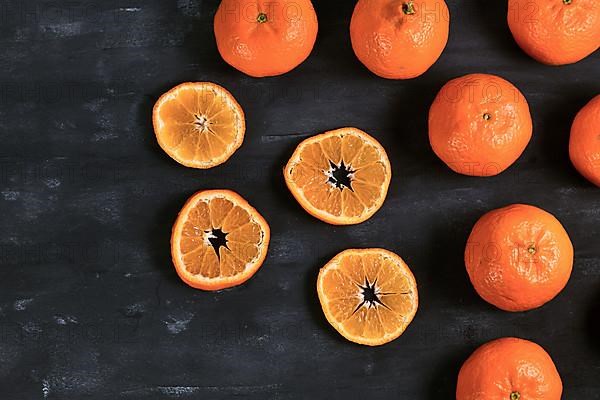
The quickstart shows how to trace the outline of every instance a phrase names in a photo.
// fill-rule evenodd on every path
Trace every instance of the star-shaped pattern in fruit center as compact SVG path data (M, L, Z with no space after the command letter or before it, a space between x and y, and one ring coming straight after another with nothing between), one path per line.
M346 188L353 191L352 184L354 177L355 170L354 170L342 160L338 166L333 162L329 160L330 168L324 173L328 178L328 183L332 186L338 189L342 190Z
M356 308L353 312L353 314L357 312L362 307L372 308L376 308L380 306L390 309L386 304L384 304L381 298L387 295L392 295L396 293L385 292L381 292L379 287L377 285L377 278L371 284L366 276L364 285L357 285L361 292L362 300L360 304Z

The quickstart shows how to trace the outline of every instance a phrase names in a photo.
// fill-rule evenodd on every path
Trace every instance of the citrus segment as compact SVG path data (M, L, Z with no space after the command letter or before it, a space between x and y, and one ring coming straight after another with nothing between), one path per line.
M245 132L245 123L243 110L231 94L221 86L206 81L196 83L185 83L177 86L160 97L153 110L153 121L155 133L160 146L168 155L183 165L190 167L204 169L213 167L226 161L241 146Z
M269 226L262 216L242 198L236 193L226 190L199 191L189 199L181 211L173 228L171 243L172 256L178 275L188 284L193 287L206 290L217 290L238 285L249 279L261 266L266 256L270 235Z
M385 344L400 336L413 319L418 307L418 293L415 279L409 268L398 255L383 249L350 249L339 254L323 267L319 274L317 285L318 296L325 315L330 324L345 338L356 343L373 346Z
M361 130L354 128L343 128L311 137L300 144L285 167L284 174L287 186L304 209L315 217L332 224L345 225L361 223L371 217L381 206L385 199L391 178L391 166L385 151L376 140Z

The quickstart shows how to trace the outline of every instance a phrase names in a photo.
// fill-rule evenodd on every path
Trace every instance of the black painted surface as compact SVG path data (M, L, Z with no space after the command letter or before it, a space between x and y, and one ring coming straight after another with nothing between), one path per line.
M569 163L567 147L570 124L577 110L600 91L600 53L572 66L553 68L540 65L523 54L512 40L505 21L506 1L449 0L453 17L450 42L440 61L423 77L407 82L382 80L372 75L354 58L347 31L354 1L314 1L321 27L314 53L301 67L284 76L260 80L248 78L225 64L217 53L211 28L217 0L134 0L80 1L6 0L0 4L1 168L0 391L2 399L109 399L204 398L301 399L305 398L452 399L460 363L480 344L500 336L518 336L540 342L553 357L564 380L564 399L600 399L600 191L580 177ZM575 269L567 288L552 303L532 312L512 314L493 309L474 293L461 260L469 230L483 212L513 202L530 202L554 213L568 229L576 249ZM516 165L498 177L478 179L453 174L429 149L426 126L427 110L439 88L450 78L470 72L496 73L513 81L529 100L535 124L534 139ZM381 140L391 158L394 176L387 201L381 211L361 226L331 227L309 216L297 205L283 184L281 168L301 138L345 125L360 127ZM178 280L169 258L170 227L187 196L202 188L231 188L246 197L271 223L272 241L267 261L257 275L242 287L218 293L195 291ZM420 310L404 336L381 348L359 347L343 340L324 320L314 288L318 268L345 247L381 246L399 253L413 269L420 289ZM183 168L165 155L155 142L151 124L151 107L161 93L182 81L211 80L230 88L247 113L247 130L245 144L225 165L206 171Z

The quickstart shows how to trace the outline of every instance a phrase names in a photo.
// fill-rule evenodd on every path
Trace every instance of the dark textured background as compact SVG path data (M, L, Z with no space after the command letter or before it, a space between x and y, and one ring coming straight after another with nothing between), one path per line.
M600 91L600 53L570 67L546 67L523 55L512 39L506 24L506 0L449 0L453 18L449 45L438 63L425 75L413 81L388 81L373 76L354 58L347 29L355 1L315 0L321 28L313 55L301 67L282 77L252 80L226 65L217 53L211 26L217 0L131 0L83 1L3 0L0 6L0 162L0 257L0 391L2 399L116 399L199 398L302 399L307 398L452 399L459 366L476 347L491 339L509 335L531 339L543 345L553 357L564 380L566 400L600 399L600 191L580 177L569 163L567 147L570 124L577 110ZM470 228L484 211L515 202L530 202L554 213L570 232L576 251L575 269L567 287L554 301L536 311L514 314L499 311L482 301L471 288L461 259ZM470 72L496 73L513 81L529 100L535 124L534 139L516 165L500 176L481 180L454 174L433 155L427 140L426 113L438 89L450 78ZM345 125L358 126L381 140L391 158L394 175L386 204L369 222L353 227L331 227L305 214L286 190L280 170L301 138ZM186 197L204 188L231 188L246 197L271 223L272 239L267 260L258 274L244 286L218 293L197 292L179 281L169 259L169 230ZM421 301L417 317L402 338L380 348L361 347L345 341L325 322L314 289L318 268L343 248L381 246L401 254L417 276ZM151 107L160 94L181 81L212 80L229 88L247 112L247 135L243 146L225 165L206 171L183 168L163 153L156 143L151 124Z

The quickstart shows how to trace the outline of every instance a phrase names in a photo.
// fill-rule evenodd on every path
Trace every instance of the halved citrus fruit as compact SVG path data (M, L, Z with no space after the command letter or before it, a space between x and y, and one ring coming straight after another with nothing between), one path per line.
M418 293L415 278L406 263L395 253L382 249L349 249L338 254L320 270L317 285L318 296L325 315L330 324L345 338L355 343L372 346L382 345L395 339L401 335L414 318L418 307Z
M243 110L232 95L227 90L220 86L209 82L188 82L177 86L161 96L155 105L153 111L153 125L158 142L161 147L168 155L181 164L190 167L202 169L210 168L226 162L231 156L242 144L245 132L245 120Z
M227 190L206 190L194 194L186 203L180 212L172 230L171 245L172 258L177 272L181 279L192 287L205 290L218 290L235 286L243 283L253 276L261 266L266 256L270 237L270 229L265 219L237 193Z
M358 224L370 218L382 205L386 197L391 178L391 166L384 148L371 136L357 128L342 128L314 136L303 141L296 149L284 170L285 181L292 194L306 211L317 218L334 225L343 225Z

